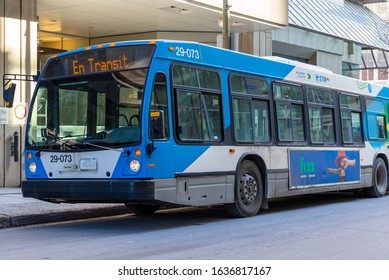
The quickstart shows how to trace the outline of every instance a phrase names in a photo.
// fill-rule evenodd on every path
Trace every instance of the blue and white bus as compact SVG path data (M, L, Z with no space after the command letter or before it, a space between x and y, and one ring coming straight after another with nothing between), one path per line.
M252 216L268 206L268 201L275 198L332 191L354 190L363 191L367 196L380 197L386 195L388 183L388 88L335 74L322 68L274 57L261 58L197 43L177 41L154 40L103 44L63 53L49 59L40 75L28 115L24 155L26 179L22 184L23 195L50 202L87 203L123 203L135 214L152 214L161 207L224 205L229 214L236 217Z

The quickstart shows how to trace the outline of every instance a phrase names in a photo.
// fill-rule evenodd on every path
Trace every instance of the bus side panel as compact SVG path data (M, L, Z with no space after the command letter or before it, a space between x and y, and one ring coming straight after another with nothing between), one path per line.
M227 203L232 203L234 200L234 173L236 166L236 160L232 160L224 157L229 151L228 147L214 146L194 146L190 147L178 144L175 148L175 156L177 184L177 203L182 205L199 206L220 204Z
M232 203L234 198L231 195L231 191L234 186L234 176L203 176L199 177L187 177L177 179L178 184L177 203L179 204L193 206L202 206L220 204L228 203Z

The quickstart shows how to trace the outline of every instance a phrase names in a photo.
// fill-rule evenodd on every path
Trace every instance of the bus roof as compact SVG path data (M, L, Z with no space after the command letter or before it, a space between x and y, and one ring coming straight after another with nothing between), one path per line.
M291 60L278 57L260 57L220 48L196 42L168 40L159 39L157 40L147 40L127 41L95 45L74 50L59 54L53 58L95 49L136 45L156 44L157 48L154 57L161 59L167 59L206 66L215 67L231 71L255 75L302 84L332 89L345 92L389 98L389 88L385 86L343 76L334 73L327 69L320 67Z

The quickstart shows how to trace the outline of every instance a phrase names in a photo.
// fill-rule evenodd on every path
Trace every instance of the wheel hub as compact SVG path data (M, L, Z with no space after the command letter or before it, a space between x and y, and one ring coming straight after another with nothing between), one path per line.
M256 181L255 178L248 174L245 174L242 179L242 192L243 196L242 197L247 203L251 203L252 202L256 199L258 191L258 186Z

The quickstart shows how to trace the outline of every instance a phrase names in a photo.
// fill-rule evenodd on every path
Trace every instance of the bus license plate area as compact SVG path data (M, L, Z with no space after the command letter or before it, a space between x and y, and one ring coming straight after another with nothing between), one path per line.
M80 165L80 170L83 171L97 170L97 159L95 158L81 158L80 160L79 167Z

